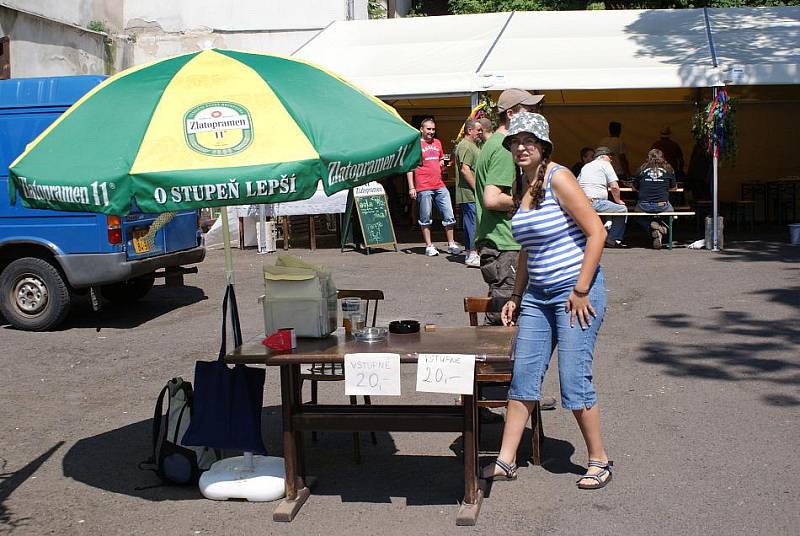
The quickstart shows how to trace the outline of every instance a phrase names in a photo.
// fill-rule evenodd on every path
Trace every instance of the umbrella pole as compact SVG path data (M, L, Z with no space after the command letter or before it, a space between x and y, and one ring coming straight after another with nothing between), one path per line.
M225 256L225 270L226 280L228 284L233 285L234 281L232 257L230 233L227 207L222 206L220 216L222 219L223 237Z

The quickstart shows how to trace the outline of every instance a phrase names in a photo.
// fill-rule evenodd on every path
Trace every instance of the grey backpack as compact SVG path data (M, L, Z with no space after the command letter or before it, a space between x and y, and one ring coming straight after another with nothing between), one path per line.
M193 392L191 383L177 377L168 381L166 386L160 391L154 413L152 428L152 438L153 452L151 457L139 465L140 469L154 470L164 483L175 484L196 484L202 472L208 469L213 463L221 458L221 453L217 450L206 447L186 446L182 445L182 439L191 419ZM164 413L164 401L166 397L167 403L166 413Z

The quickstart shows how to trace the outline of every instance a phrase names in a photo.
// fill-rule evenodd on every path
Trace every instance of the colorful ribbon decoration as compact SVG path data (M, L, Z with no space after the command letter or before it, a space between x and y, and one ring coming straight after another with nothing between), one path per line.
M486 100L476 105L470 112L469 119L477 120L483 117L484 113L483 108L487 105ZM457 137L456 140L460 140L463 136L464 132L464 124L462 124Z
M705 130L707 134L706 143L707 151L709 155L718 157L725 152L725 122L731 112L730 101L726 88L719 88L715 98L710 102L706 108Z

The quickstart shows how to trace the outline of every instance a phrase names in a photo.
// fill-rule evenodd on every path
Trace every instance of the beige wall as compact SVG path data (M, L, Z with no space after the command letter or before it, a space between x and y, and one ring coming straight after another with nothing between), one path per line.
M303 0L281 1L247 0L176 0L166 3L162 0L125 1L123 31L128 37L123 54L118 54L117 67L123 68L165 57L199 50L210 47L268 52L289 55L334 20L343 20L348 16L346 0ZM353 18L367 18L367 0L353 0Z
M206 28L227 31L245 31L269 29L274 30L292 30L324 27L333 20L346 20L347 0L274 0L270 1L258 0L171 0L167 2L163 0L127 0L124 5L124 28L159 26L163 32L176 32ZM366 0L354 0L354 18L366 19Z
M19 16L25 21L12 38L19 43L12 47L12 63L19 63L19 67L11 76L61 74L103 73L105 56L102 45L103 36L79 31L93 21L101 21L109 31L114 44L108 48L110 72L169 56L191 52L210 47L261 51L289 55L331 22L348 18L367 18L367 0L352 0L352 11L348 12L348 0L36 0L0 0L0 6L8 6L6 18ZM42 19L25 15L24 11L41 15ZM9 28L14 24L8 20L5 27Z
M0 4L27 12L41 15L47 18L78 26L85 27L92 20L105 21L113 27L118 28L122 21L122 16L124 0L0 0Z
M83 74L105 74L105 52L103 35L29 15L6 7L0 7L0 35L10 36L11 76L15 78L25 77L56 76Z

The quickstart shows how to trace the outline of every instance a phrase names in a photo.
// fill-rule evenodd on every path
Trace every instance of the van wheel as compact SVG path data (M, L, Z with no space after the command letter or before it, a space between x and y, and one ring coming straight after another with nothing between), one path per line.
M101 292L103 297L114 303L118 303L122 304L134 302L142 298L151 290L154 285L154 278L145 276L109 285L101 286Z
M31 331L45 331L57 326L65 319L69 311L70 297L68 288L59 270L46 260L39 258L29 257L16 260L9 264L0 275L0 311L10 324L19 329Z

